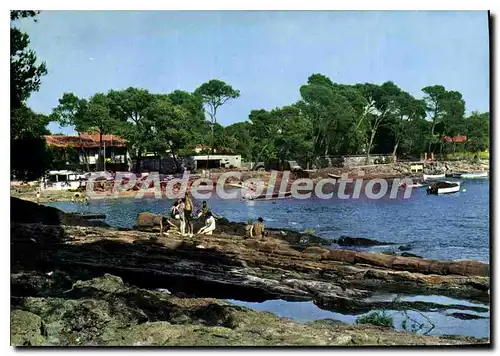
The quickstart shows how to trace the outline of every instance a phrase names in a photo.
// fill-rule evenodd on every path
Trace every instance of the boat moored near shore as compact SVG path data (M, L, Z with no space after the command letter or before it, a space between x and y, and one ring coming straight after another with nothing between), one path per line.
M436 183L435 183L428 187L427 189L427 193L430 194L440 195L443 194L455 193L460 191L460 186L461 186L460 182L441 181Z
M426 186L428 185L421 182L415 182L414 180L414 182L410 184L404 183L400 184L400 186L398 186L402 189L413 188L421 188Z
M484 178L488 178L488 171L483 171L485 172L478 172L462 173L458 173L456 178L467 179L473 179Z
M336 175L331 173L327 173L328 177L334 179L341 179L341 176L340 175Z
M424 174L423 176L423 180L431 180L444 179L446 176L446 174L444 173L440 174L430 175Z

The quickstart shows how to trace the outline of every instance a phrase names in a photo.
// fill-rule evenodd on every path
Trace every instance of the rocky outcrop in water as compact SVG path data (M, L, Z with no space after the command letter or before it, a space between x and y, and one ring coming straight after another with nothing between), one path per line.
M336 243L341 246L375 246L392 245L396 243L388 242L384 242L366 238L356 237L345 236L341 236L339 239L333 240L333 243Z
M66 213L56 208L37 204L33 202L23 200L15 197L11 197L11 222L20 223L38 223L46 225L65 225L88 226L110 226L107 224L98 220L93 220L96 216L73 213Z
M404 257L408 257L423 258L423 257L412 253L404 252L400 254L402 255L400 256Z

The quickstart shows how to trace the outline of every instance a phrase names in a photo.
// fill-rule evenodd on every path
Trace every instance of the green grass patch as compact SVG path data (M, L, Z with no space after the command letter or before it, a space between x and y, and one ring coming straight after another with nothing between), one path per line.
M382 326L393 327L393 317L390 315L384 310L385 311L373 311L365 315L359 316L361 317L356 318L356 324L370 324L378 326Z

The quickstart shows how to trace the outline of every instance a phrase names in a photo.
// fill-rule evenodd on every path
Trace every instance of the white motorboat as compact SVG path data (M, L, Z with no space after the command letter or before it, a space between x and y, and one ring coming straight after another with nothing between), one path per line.
M244 189L242 188L247 188L246 186L240 183L238 184L232 183L228 183L227 185L235 188L239 188Z
M434 184L433 184L427 188L427 193L430 194L440 195L443 194L455 193L460 191L460 186L461 186L460 182L441 181Z
M328 177L335 179L341 179L341 176L330 173L327 173Z
M418 183L420 182L415 182L411 184L408 184L403 182L403 183L400 184L400 188L404 189L411 188L419 188L424 187L424 184Z
M267 187L267 183L260 181L257 180L253 181L249 181L234 183L227 183L227 185L236 188L244 189L253 191L257 190L257 188L265 189Z
M428 175L424 174L423 176L423 180L433 180L442 179L446 177L446 174L444 173L440 174L432 175Z
M286 192L274 192L268 196L267 193L261 194L262 195L257 195L254 193L248 193L242 196L242 199L247 200L261 200L282 199L290 197L292 194L291 190Z
M482 172L466 173L462 173L459 178L464 179L470 179L483 178L487 178L488 176L488 172L486 171Z

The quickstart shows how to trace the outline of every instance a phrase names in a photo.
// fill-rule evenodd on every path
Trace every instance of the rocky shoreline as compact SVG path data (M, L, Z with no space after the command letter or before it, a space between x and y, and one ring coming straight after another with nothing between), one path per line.
M416 258L343 250L328 250L321 238L288 230L274 230L263 240L243 239L244 224L224 222L217 235L186 237L171 232L168 236L159 236L156 232L112 228L90 221L85 217L11 198L12 209L11 240L11 338L14 345L130 345L158 346L197 345L201 346L232 345L427 345L488 344L489 340L466 337L434 337L397 332L390 328L365 325L349 325L333 321L301 323L223 302L213 298L258 301L277 299L293 301L312 301L323 309L360 314L376 309L395 308L425 311L445 307L438 303L410 301L399 303L373 301L368 298L382 291L417 295L445 295L489 304L489 265L473 261L436 261ZM485 312L479 307L457 305L455 309Z
M347 325L329 319L306 323L298 323L288 319L277 317L271 313L255 311L210 298L179 298L166 292L138 288L123 282L121 278L107 274L97 278L73 282L64 272L55 272L49 277L43 274L12 274L13 291L21 285L24 296L13 297L11 303L11 343L18 346L313 346L448 345L481 344L487 341L465 337L432 337L409 333L398 333L389 328L369 325Z
M350 178L354 179L358 178L369 179L377 178L390 179L421 176L421 174L410 173L410 163L404 162L398 162L391 164L385 164L348 168L332 167L321 169L314 171L305 171L300 174L292 174L290 178L290 185L294 179L308 177L315 181L328 177L328 173L337 175L348 174ZM62 202L69 201L86 203L86 195L85 191L81 192L57 191L44 191L38 199L36 195L36 188L29 186L23 187L11 188L11 196L13 196L27 201L44 203L51 202ZM489 164L479 161L462 160L458 161L429 162L425 163L424 173L429 174L440 173L444 172L448 173L459 172L473 172L489 170ZM132 190L128 191L122 191L117 195L101 193L98 199L128 199L133 198L137 195L137 191ZM242 172L242 180L254 178L259 179L267 183L271 176L271 172ZM155 198L154 188L148 191L143 193L143 198ZM215 180L223 173L212 173L212 179Z
M311 177L318 178L322 178L328 173L337 175L348 174L350 178L357 178L370 179L377 178L388 179L405 178L403 177L421 178L423 173L428 174L446 173L448 174L460 172L465 173L471 173L481 171L489 171L489 162L476 161L472 160L459 160L455 161L431 161L423 163L424 171L420 173L412 173L410 170L411 162L399 162L388 164L372 165L359 167L345 168L340 168L332 167L319 170L315 172L311 173Z

